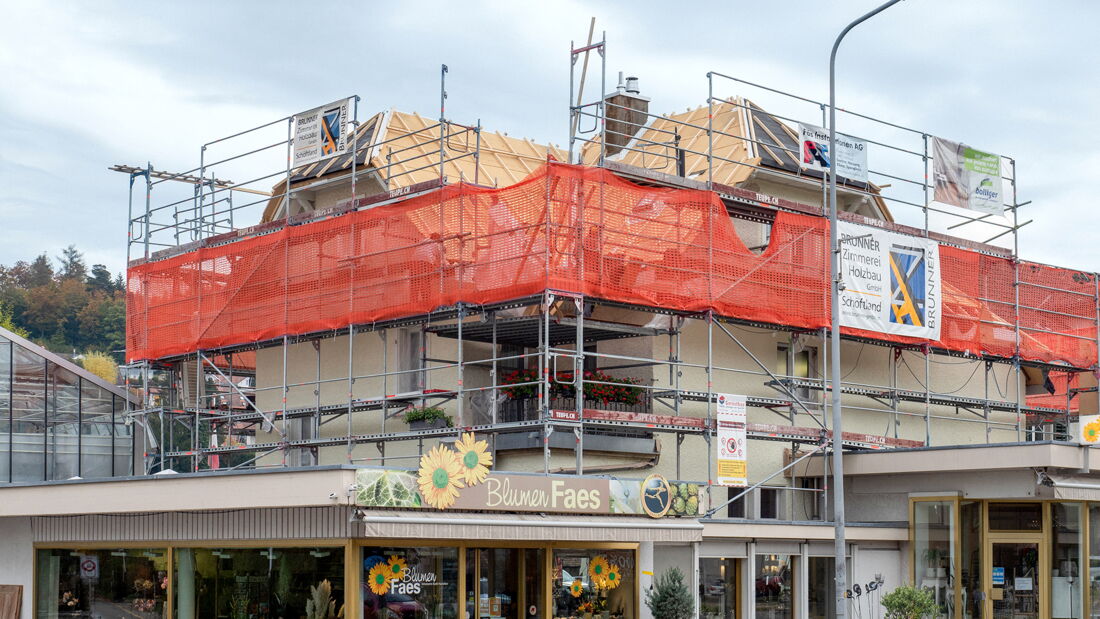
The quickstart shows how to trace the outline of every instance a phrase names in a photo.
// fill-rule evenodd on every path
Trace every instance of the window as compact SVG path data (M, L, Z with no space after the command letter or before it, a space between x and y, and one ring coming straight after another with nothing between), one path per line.
M37 554L36 607L38 617L159 617L164 615L168 582L167 549L112 549L90 550L57 549L39 550Z
M1033 503L1003 503L991 502L988 506L989 529L993 531L1040 531L1042 527L1042 504L1037 502Z
M759 519L778 519L781 517L780 500L782 489L778 488L761 487L758 490L760 511L759 509Z
M594 618L604 613L611 618L633 619L638 616L634 603L636 587L634 577L635 563L634 552L629 550L555 549L553 553L552 603L553 617L579 617L588 613ZM479 613L471 617L487 617L490 613Z
M777 357L774 372L781 379L785 378L800 381L804 381L819 378L816 366L817 359L816 348L807 346L799 346L784 342L777 345ZM796 397L805 402L816 402L818 398L816 390L805 387L792 386L791 390Z
M793 564L791 555L759 554L755 556L754 599L756 619L794 619L793 590Z
M311 600L311 588L320 588L327 581L330 601L334 603L335 612L344 611L344 548L210 548L178 549L174 551L175 575L175 617L186 619L197 617L303 617L306 613L306 604Z
M821 478L800 478L799 485L801 489L798 494L800 498L799 503L802 507L802 512L794 514L794 519L815 520L821 520L825 494L822 490L822 482Z
M739 561L735 559L723 558L701 558L700 563L700 616L709 619L736 619L740 586L738 575L739 569Z
M950 608L954 585L956 517L954 501L929 500L913 502L913 561L916 587L934 592L935 599L940 603L933 617L948 617L952 615Z
M727 504L727 517L732 518L746 518L746 512L745 507L747 494ZM735 487L727 488L727 500L732 498L744 492L745 488Z
M458 549L453 547L364 547L362 551L362 569L363 619L369 619L394 616L413 616L423 619L439 619L457 614L458 584Z

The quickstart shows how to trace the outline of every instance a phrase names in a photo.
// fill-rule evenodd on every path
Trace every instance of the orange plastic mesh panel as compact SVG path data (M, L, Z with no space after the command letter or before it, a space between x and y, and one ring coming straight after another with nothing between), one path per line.
M429 312L459 302L482 304L521 298L553 288L603 299L687 311L712 311L730 317L809 329L828 327L828 232L825 218L780 212L772 225L770 245L759 256L746 248L716 194L697 190L641 187L603 170L554 163L516 185L500 189L482 189L460 184L398 203L282 230L130 268L128 287L128 358L147 359ZM1012 356L1016 350L1014 267L1012 261L945 246L941 251L943 319L940 345L952 350ZM1021 263L1021 354L1024 358L1089 366L1096 361L1095 283L1088 276L1068 270ZM919 340L845 329L849 333L904 343Z
M1059 409L1065 410L1067 402L1066 398L1067 390L1078 386L1078 377L1077 373L1051 371L1048 377L1054 388L1054 394L1046 393L1030 395L1026 395L1026 404L1030 407L1039 407ZM1075 412L1079 411L1080 396L1073 398L1070 402L1070 411Z

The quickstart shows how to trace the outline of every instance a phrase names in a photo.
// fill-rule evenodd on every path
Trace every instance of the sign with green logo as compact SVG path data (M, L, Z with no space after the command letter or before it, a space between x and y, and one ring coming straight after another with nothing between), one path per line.
M940 203L997 215L1003 214L1004 198L1002 185L1001 156L978 150L966 145L934 137L932 143L934 182L934 201Z

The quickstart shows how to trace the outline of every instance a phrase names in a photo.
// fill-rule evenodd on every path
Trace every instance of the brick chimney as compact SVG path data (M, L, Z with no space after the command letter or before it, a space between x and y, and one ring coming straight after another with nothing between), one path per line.
M620 71L618 85L615 91L605 96L606 132L606 156L611 156L621 151L648 121L647 115L650 99L640 95L637 76L624 78Z

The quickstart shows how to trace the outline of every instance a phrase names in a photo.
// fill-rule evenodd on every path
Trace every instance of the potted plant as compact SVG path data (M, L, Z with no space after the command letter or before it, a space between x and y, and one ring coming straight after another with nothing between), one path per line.
M415 431L435 429L448 428L453 426L453 421L451 417L447 415L442 408L436 406L413 407L404 412L404 419L409 425L410 429Z
M926 616L934 615L938 610L934 598L929 591L910 586L900 586L883 596L881 603L886 610L885 619L921 619Z
M694 613L694 600L684 580L682 572L674 566L657 578L650 590L646 592L645 602L655 619L689 619Z
M926 562L926 577L931 578L944 577L946 570L940 565L945 553L941 549L930 547L925 550L923 555Z

